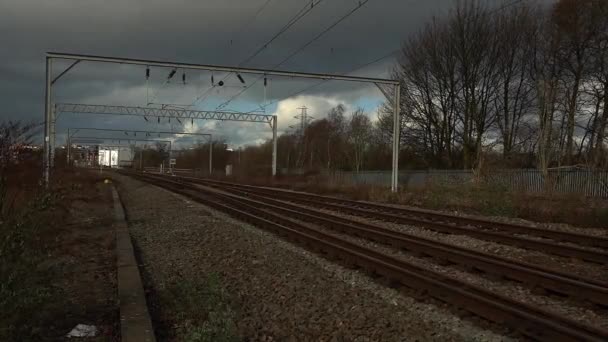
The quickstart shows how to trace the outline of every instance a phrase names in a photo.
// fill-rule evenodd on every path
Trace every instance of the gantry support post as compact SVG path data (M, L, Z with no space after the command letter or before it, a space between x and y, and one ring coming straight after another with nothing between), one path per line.
M50 165L50 169L53 170L55 166L56 138L56 112L53 107L51 101L50 116L50 133L49 153Z
M69 168L70 164L71 150L71 145L70 128L68 128L67 140L66 141L67 147L66 164Z
M51 94L52 61L51 57L46 56L46 63L45 106L45 115L44 119L45 125L44 141L43 162L43 177L45 185L48 189L50 178L50 125L51 121L50 114L51 104L50 106L52 92Z
M172 142L173 141L169 140L169 159L168 163L169 165L169 169L172 176L173 174L173 165L171 164L172 154Z
M272 133L273 137L272 156L272 176L276 178L277 168L277 117L275 114L272 119Z
M394 103L393 107L394 111L393 116L393 136L392 159L392 169L391 192L398 192L398 181L399 161L400 139L400 84L396 84L394 88L395 92L394 97Z
M209 177L213 176L212 175L213 166L212 165L213 146L213 142L210 137L209 146L209 166L208 164L209 171Z

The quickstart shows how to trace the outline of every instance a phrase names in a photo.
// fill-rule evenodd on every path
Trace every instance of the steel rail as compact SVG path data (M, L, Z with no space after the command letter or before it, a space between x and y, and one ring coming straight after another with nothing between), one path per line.
M314 197L320 199L357 207L382 211L400 215L409 215L423 217L433 221L446 222L446 221L460 224L473 226L490 230L500 230L551 239L558 241L575 243L585 246L608 248L608 238L575 233L540 228L527 225L500 222L477 218L452 215L419 209L393 207L393 206L361 201L357 201L310 194L311 198Z
M245 190L227 189L225 191L251 197L261 203L265 203L265 207L302 221L315 223L336 230L395 247L409 250L418 255L425 255L438 259L443 262L456 264L527 284L530 288L540 288L581 300L584 300L608 307L608 284L591 279L576 275L540 267L529 263L521 262L485 253L479 252L408 234L391 230L374 224L357 222L346 218L299 206L261 195L253 194Z
M276 191L271 189L209 180L190 177L183 177L202 184L216 183L239 188L246 188L252 191L286 199L287 200L316 207L324 208L357 216L401 224L412 225L444 233L466 235L483 240L495 242L571 258L575 258L602 264L608 264L608 253L574 246L564 245L512 235L508 233L483 230L427 220L350 206L302 198L301 193L282 191Z
M500 222L477 218L458 216L427 210L398 207L382 204L362 201L358 201L294 191L275 188L247 185L212 180L217 182L254 189L260 189L293 195L321 201L324 201L366 209L382 211L398 215L419 216L431 221L446 222L450 222L477 227L489 230L502 230L506 232L523 234L565 242L569 242L586 246L608 248L608 238L604 237L553 230L540 228L526 225Z
M141 174L130 174L135 178L151 183L183 195L242 220L271 231L289 239L303 244L316 251L331 257L340 259L348 264L357 266L413 289L418 290L435 299L460 307L467 311L489 320L506 326L532 338L543 341L603 341L608 339L608 331L579 323L569 318L552 313L489 291L483 288L469 284L411 264L404 261L347 241L244 202L235 196L229 196L207 188L203 191L207 194L202 196L200 189L191 189L188 185L172 180Z

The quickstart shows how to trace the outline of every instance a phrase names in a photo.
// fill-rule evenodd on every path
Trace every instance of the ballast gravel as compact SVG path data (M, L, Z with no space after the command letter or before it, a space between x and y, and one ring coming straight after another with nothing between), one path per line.
M474 273L468 272L457 266L445 266L439 265L430 258L421 258L385 245L360 238L353 237L346 234L339 234L326 228L320 228L325 231L357 244L392 256L417 266L423 269L431 270L457 280L483 288L515 300L522 303L531 304L550 313L565 316L580 323L608 329L608 314L602 309L578 302L576 299L566 300L557 296L549 296L536 294L530 288L515 282L485 277Z
M211 273L219 274L222 285L233 299L238 333L243 340L264 341L502 341L514 340L460 318L444 307L421 302L406 296L398 291L378 284L362 273L342 267L255 227L235 220L219 212L170 192L121 175L115 175L130 223L130 232L140 254L141 266L148 275L152 288L162 288L165 284L187 278L202 278Z
M552 269L573 274L603 282L608 283L608 271L605 265L598 264L555 255L533 250L482 240L465 235L451 234L446 234L415 226L392 223L336 212L331 210L308 207L327 213L350 219L357 222L368 223L373 223L382 227L407 234L477 251L491 254L510 259L546 267Z

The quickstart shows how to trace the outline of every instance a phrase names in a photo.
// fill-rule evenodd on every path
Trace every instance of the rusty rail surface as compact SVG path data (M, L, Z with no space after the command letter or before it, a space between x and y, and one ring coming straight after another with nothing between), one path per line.
M200 184L215 184L219 186L225 186L244 189L253 193L264 194L275 198L279 197L290 201L315 207L324 208L357 216L395 223L417 226L442 233L466 235L483 240L506 244L527 249L540 251L566 257L580 259L602 264L608 264L608 252L594 250L576 246L565 245L551 242L512 235L512 232L501 232L456 225L444 222L433 221L409 216L405 216L386 212L333 203L326 201L311 198L330 198L325 196L320 196L288 191L230 183L190 177L180 177L178 178Z
M435 299L454 305L479 316L510 328L532 338L544 341L604 341L608 339L608 331L579 323L567 317L558 315L486 290L480 287L466 283L414 265L368 248L349 242L338 237L313 228L268 210L261 209L264 204L258 201L224 193L207 187L193 189L191 185L165 178L139 174L129 174L136 178L168 189L262 228L267 229L289 239L303 244L309 248L334 258L338 258L348 264L357 266L413 289L420 291Z

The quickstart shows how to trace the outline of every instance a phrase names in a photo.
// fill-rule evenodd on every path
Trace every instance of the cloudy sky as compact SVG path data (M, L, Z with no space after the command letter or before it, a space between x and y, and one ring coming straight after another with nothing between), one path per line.
M274 35L311 0L0 0L0 116L5 119L42 122L44 98L44 64L46 51L63 52L219 65L239 65ZM397 49L402 41L423 27L425 22L448 11L458 0L369 0L365 5L309 46L282 65L278 69L322 73L344 73ZM150 80L146 82L145 67L83 62L59 80L54 88L53 102L146 106L149 102L169 104L192 105L192 109L213 110L242 90L243 86L234 75L228 76L223 87L211 87L211 72L186 71L186 85L181 82L181 69L170 82L166 82L170 69L152 68ZM228 110L249 111L263 108L266 99L265 113L279 115L279 131L286 131L294 122L299 107L306 106L310 115L321 119L331 107L343 102L350 110L361 106L374 118L376 109L385 99L373 85L333 81L311 88L297 96L289 96L320 81L283 78L271 78L265 94L263 82L258 82L222 108ZM63 143L67 127L89 127L118 129L165 130L211 133L226 140L231 146L258 143L271 136L269 126L262 124L206 121L161 123L147 122L141 118L103 115L63 114L58 118L57 143ZM270 69L365 0L322 0L311 11L254 58L242 66ZM388 58L357 71L353 75L386 78L393 59ZM59 61L54 64L54 75L60 73L70 62ZM489 6L498 7L510 1L487 0ZM258 78L254 75L242 75L248 86ZM227 76L223 73L214 73L215 82ZM92 131L88 136L103 134Z

